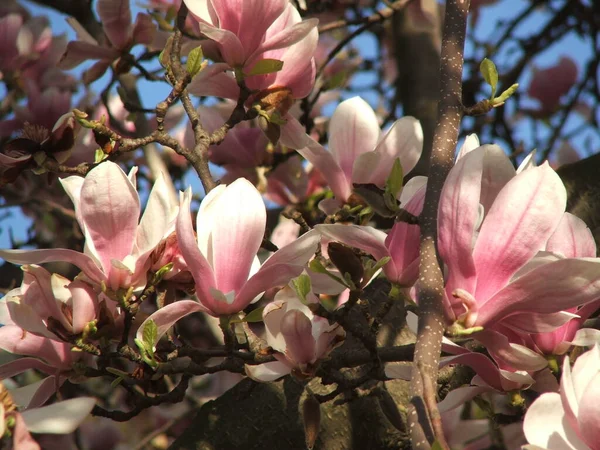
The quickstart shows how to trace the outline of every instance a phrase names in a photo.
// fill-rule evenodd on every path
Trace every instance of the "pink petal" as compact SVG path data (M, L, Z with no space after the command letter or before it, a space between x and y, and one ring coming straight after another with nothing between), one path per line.
M318 19L311 18L294 24L283 29L279 32L271 36L269 36L251 56L248 60L256 60L259 55L269 51L290 47L306 38L318 25Z
M134 26L132 35L133 37L133 43L138 44L150 45L153 41L155 33L157 29L152 19L152 17L147 14L142 13L138 13Z
M304 126L300 124L300 122L289 114L285 115L287 122L281 129L280 143L289 148L299 150L309 146L310 145L319 145L311 142L312 140L306 133ZM333 159L330 154L329 157ZM339 171L339 166L337 170ZM309 158L305 156L305 158Z
M373 175L376 178L385 179L389 176L389 172L395 160L399 157L405 175L414 168L421 155L423 146L423 132L419 121L413 117L404 117L397 120L387 132L376 147L375 152L382 155L381 164L377 173Z
M190 211L190 206L192 194L191 188L188 188L181 198L180 208L176 224L176 229L178 244L182 255L195 281L198 299L202 302L209 301L212 297L209 292L215 285L214 275L211 267L206 259L199 249L192 225Z
M550 314L566 310L587 303L600 297L600 264L594 259L563 259L543 265L527 273L498 292L479 309L476 325L484 326L491 323L496 323L513 313L520 312L534 312L542 314Z
M290 373L291 371L291 367L279 361L275 361L257 365L246 365L245 368L246 375L252 379L259 382L267 382L274 381Z
M538 398L528 409L524 420L523 429L528 442L535 445L545 448L560 450L571 450L585 447L574 431L565 420L565 414L559 394L554 393L545 393Z
M220 314L231 314L240 311L246 307L260 294L271 288L283 286L287 284L291 279L300 275L304 269L303 266L287 264L282 263L280 264L272 264L266 267L262 267L255 275L250 278L237 295L232 305L222 304Z
M379 125L373 109L361 97L354 97L339 104L331 119L329 127L329 149L348 180L352 180L352 171L354 162L360 154L374 150L380 135ZM321 170L324 175L328 174ZM315 164L319 170L321 169Z
M96 44L80 41L72 41L68 43L67 48L58 65L60 69L68 70L76 67L83 62L91 59L112 61L118 58L120 54L117 50L106 47L102 47Z
M201 33L208 38L218 43L222 58L231 68L242 67L246 59L246 55L242 44L237 36L230 31L212 26L207 24L200 23L199 26Z
M465 386L454 389L447 394L443 401L438 404L439 411L442 413L455 409L480 394L490 390L489 388L482 386Z
M390 255L385 245L386 235L384 232L368 226L333 224L319 225L315 226L315 230L328 238L365 251L372 255L377 261Z
M479 147L480 147L480 143L479 139L476 134L469 134L465 139L457 155L456 159L457 161L463 157L468 153L474 150Z
M441 258L448 267L448 277L446 285L447 292L451 294L456 288L461 288L468 292L474 293L476 280L476 270L472 255L472 244L479 213L479 203L481 192L481 181L485 152L481 150L468 153L463 158L459 159L449 173L444 185L441 195L438 212L438 247Z
M174 223L178 213L178 205L172 203L169 188L165 182L163 175L161 174L156 181L151 191L143 214L137 229L135 251L138 257L144 257L156 247L160 241L172 231Z
M311 139L310 144L303 148L297 150L300 154L310 162L323 176L327 181L337 199L344 202L349 198L352 193L351 174L346 174L341 167L336 161L334 155L326 150L319 144Z
M547 164L521 173L510 181L498 195L484 221L473 252L473 256L477 269L478 284L475 296L482 303L508 282L513 275L542 248L556 228L563 214L566 203L566 192L561 179Z
M40 446L33 438L27 429L27 428L20 413L15 414L15 426L13 432L13 440L12 444L14 449L23 450L40 450Z
M129 4L129 0L98 0L96 8L99 17L104 31L113 46L120 50L125 49L130 43L129 41L132 18Z
M503 391L517 388L521 386L508 381L501 375L497 366L493 363L489 357L480 353L468 352L459 355L448 357L443 357L440 361L440 368L452 364L463 364L472 368L487 385L497 390Z
M596 257L596 245L592 233L585 223L580 219L572 214L565 212L552 236L548 240L546 246L546 250L551 252L558 253L568 258L577 257Z
M474 335L475 339L483 344L500 366L511 368L514 370L522 370L531 372L543 369L548 365L547 360L541 355L523 346L509 342L508 338L500 333L492 330L485 330Z
M420 229L419 225L411 225L404 222L396 222L390 231L385 241L385 245L393 261L384 266L384 271L389 280L396 282L401 285L409 286L415 283L418 276L418 266L420 247ZM425 195L425 186L423 186L411 199L404 207L409 212L417 216L421 214ZM395 270L395 274L391 272L391 268Z
M570 321L580 318L577 314L573 314L565 311L560 311L560 312L548 314L539 314L531 312L510 315L503 324L518 332L525 333L547 333L555 331Z
M241 14L238 33L237 34L244 48L245 53L248 55L258 47L265 38L267 30L284 11L289 3L285 0L276 0L272 1L256 0L244 0L241 4Z
M79 397L52 404L44 407L28 410L22 413L23 418L29 430L35 433L66 434L71 433L87 418L96 403L96 399L91 397Z
M285 264L303 266L307 264L308 262L314 255L320 242L321 238L320 234L316 230L311 230L280 249L271 255L260 268L264 269L277 264Z
M70 291L72 296L72 311L73 315L72 324L73 333L81 333L86 325L97 317L98 307L97 302L97 298L92 288L87 284L76 279L67 286Z
M143 333L146 323L150 320L154 321L158 330L156 340L153 344L154 346L168 330L178 321L182 318L190 314L204 310L204 308L198 302L191 300L180 300L161 308L149 316L140 326L136 334L136 338L143 341Z
M82 253L67 249L42 249L38 250L0 250L0 257L15 264L40 264L48 262L61 261L69 262L82 270L89 277L95 282L100 283L105 277L101 270L97 266L92 258Z
M592 448L600 442L600 424L598 420L600 416L600 367L598 367L598 372L594 378L589 382L585 391L585 395L581 399L579 406L578 422L581 438Z
M281 319L280 329L286 343L286 356L298 365L310 363L314 362L315 356L315 340L312 335L312 325L310 319L304 314L297 310L289 310Z
M37 358L25 357L11 361L0 366L0 377L3 379L9 378L22 373L30 369L34 369L47 374L52 374L56 372L56 367L47 364Z
M226 71L230 69L229 65L225 63L214 63L201 71L194 77L188 88L189 92L197 96L213 96L237 100L239 96L239 88L233 76Z
M136 236L140 207L138 194L134 187L125 174L117 164L110 162L105 162L90 171L86 177L82 187L79 208L86 232L86 241L91 240L96 254L104 269L105 273L110 273L112 259L121 260L131 253Z
M252 264L264 237L266 222L266 209L261 196L254 186L248 181L244 179L238 179L221 191L217 197L205 199L206 205L198 214L198 223L201 228L198 231L198 242L202 242L202 236L208 237L207 260L211 261L217 288L224 293L233 291L237 292L247 282Z

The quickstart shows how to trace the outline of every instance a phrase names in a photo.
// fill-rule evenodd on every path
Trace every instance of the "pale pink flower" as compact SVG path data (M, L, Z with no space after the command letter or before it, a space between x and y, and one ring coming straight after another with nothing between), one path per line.
M277 293L273 302L268 304L263 311L263 317L267 344L275 351L274 356L278 360L258 365L246 365L245 369L248 376L257 381L265 382L275 380L290 373L295 374L300 377L310 377L314 375L318 361L326 356L343 341L345 334L344 330L336 323L330 325L327 319L314 315L310 309L300 301L292 288L286 287ZM319 301L314 297L315 302Z
M311 138L305 138L303 147L292 147L299 148L298 152L313 164L321 173L327 181L335 196L335 200L329 201L324 206L328 211L348 201L352 194L353 184L374 184L381 188L390 174L391 169L396 159L400 159L405 175L416 165L422 151L423 139L422 129L418 121L410 116L397 120L387 132L382 136L376 115L371 107L359 97L354 97L339 104L332 117L329 127L329 152Z
M96 9L108 42L100 43L93 37L74 19L69 20L70 25L76 30L78 40L69 42L59 65L63 69L72 69L87 60L99 60L92 67L84 72L83 77L84 83L88 84L101 77L114 61L127 54L134 45L139 44L149 45L152 43L156 27L149 15L139 12L133 25L130 7L130 0L98 0Z
M196 293L203 309L208 313L215 316L234 314L242 310L267 289L287 284L290 279L300 274L304 266L314 254L320 239L317 233L307 233L291 244L277 251L260 266L256 255L265 235L266 211L262 198L254 186L245 179L239 179L228 186L221 185L211 191L201 204L197 220L197 239L194 235L190 214L191 190L187 190L182 199L177 224L177 235L181 252L196 283Z
M545 448L553 450L600 450L600 345L596 344L592 349L579 357L572 368L568 355L564 361L560 393L546 393L539 397L529 408L525 416L523 428L528 442L539 448Z
M52 32L46 18L38 17L27 20L23 15L16 13L10 13L3 17L0 17L0 80L2 77L2 72L6 71L10 72L20 70L37 59L41 53L45 51L52 42Z
M559 177L547 164L525 170L517 174L507 157L498 146L482 146L463 155L450 172L442 192L438 217L438 247L442 258L448 269L445 306L447 320L465 328L503 325L521 332L532 333L551 331L571 319L572 315L562 311L588 303L600 297L600 260L593 258L563 258L544 264L529 266L530 270L522 270L546 244L559 225L565 211L566 191Z
M143 215L138 225L138 219L140 212L140 202L136 187L136 167L127 176L118 165L112 162L104 162L89 172L85 178L74 176L60 180L74 204L77 218L85 237L85 249L83 254L69 249L14 250L0 250L0 256L5 259L14 263L25 264L55 261L67 261L79 267L90 281L98 285L105 283L107 287L113 289L134 287L137 291L145 286L147 272L151 264L150 255L158 244L173 231L174 221L177 214L177 205L171 204L169 192L163 178L159 177L152 189Z
M90 413L96 402L95 398L85 397L58 402L44 407L30 408L20 412L14 402L30 396L30 392L22 392L28 388L18 388L8 392L2 383L0 383L0 436L12 442L12 447L16 450L39 450L41 446L31 437L30 432L56 435L72 433ZM7 430L6 422L9 417L14 417L14 427L10 429L10 438L4 435Z
M57 274L51 274L43 268L35 265L27 265L22 267L24 275L21 287L14 289L6 294L5 301L12 321L16 325L29 332L55 340L62 341L61 336L74 336L83 332L87 324L97 318L98 308L98 298L90 286L79 280L71 281Z
M295 99L307 96L314 83L315 69L313 55L316 48L318 36L316 29L317 19L311 19L302 21L298 12L288 0L248 0L241 2L234 2L223 0L184 0L190 11L199 20L200 32L217 43L225 66L214 65L218 67L239 70L244 74L250 74L253 67L263 59L276 59L284 62L282 70L270 74L248 76L244 78L249 88L262 91L270 87L286 87ZM228 98L237 98L237 92L230 92ZM200 95L210 95L205 93L196 93L190 85L191 92ZM233 83L229 83L234 91L237 86Z
M568 93L571 88L577 82L578 70L576 63L571 57L562 56L556 65L543 69L534 68L533 77L528 89L527 94L540 102L540 108L538 113L545 117L555 112L559 106L561 98Z
M27 97L27 105L15 105L14 112L14 117L0 122L0 136L4 137L9 136L16 131L23 129L26 123L43 128L47 130L52 130L60 119L71 110L71 93L68 91L61 90L56 87L49 87L42 90L35 82L30 80L25 82L25 93Z

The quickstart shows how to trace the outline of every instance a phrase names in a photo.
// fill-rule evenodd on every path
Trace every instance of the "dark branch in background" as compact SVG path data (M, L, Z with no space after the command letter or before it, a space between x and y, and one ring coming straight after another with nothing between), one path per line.
M391 32L393 39L394 56L398 75L395 84L395 96L391 106L390 114L395 116L395 104L398 100L402 104L404 116L412 116L418 119L423 129L424 140L422 153L418 163L409 175L427 175L428 171L434 132L436 124L439 87L439 73L436 69L440 64L440 18L437 11L429 27L415 29L414 20L406 11L398 11L393 18Z
M438 412L435 398L429 398L437 393L437 378L442 336L445 328L443 307L444 281L436 250L437 230L437 211L442 188L448 173L452 166L462 114L462 77L464 45L469 4L470 0L447 0L442 40L442 49L440 71L440 101L438 107L438 118L433 143L430 165L430 171L423 211L420 217L421 228L420 265L419 269L420 277L418 283L419 326L415 351L411 384L411 404L409 408L409 421L413 448L429 449L435 439L446 449L443 432L439 429Z

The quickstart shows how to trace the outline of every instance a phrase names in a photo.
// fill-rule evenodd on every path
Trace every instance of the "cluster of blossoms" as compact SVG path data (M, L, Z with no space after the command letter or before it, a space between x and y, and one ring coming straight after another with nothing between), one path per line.
M82 76L86 85L111 69L116 78L136 65L131 52L136 44L151 50L164 47L165 29L182 2L152 0L153 14L139 13L134 21L127 0L98 0L96 10L102 22L103 36L93 36L77 21L70 21L78 40L70 42L52 37L47 25L16 10L0 18L0 34L12 36L15 46L1 48L0 74L7 83L26 78L27 107L15 105L13 117L0 124L0 136L12 136L17 128L24 132L2 148L3 183L13 182L26 169L44 172L44 162L93 161L85 172L58 180L73 204L73 215L85 240L82 252L70 248L0 250L0 257L22 267L23 282L0 299L0 349L20 357L0 366L3 381L32 369L45 375L34 384L22 388L0 385L0 437L13 435L16 448L40 448L29 433L71 433L96 406L96 412L108 405L90 396L46 405L67 384L113 374L117 382L144 382L144 390L170 370L177 374L217 372L218 364L201 366L209 357L240 358L234 369L261 383L291 375L302 382L319 376L320 367L353 330L345 319L374 278L386 279L396 301L417 302L420 262L418 216L423 212L427 179L416 175L404 183L404 176L413 170L423 152L423 132L418 119L403 116L382 133L380 120L366 100L355 97L340 102L327 125L328 142L319 133L306 134L294 101L310 96L316 81L317 19L304 19L289 0L183 0L189 11L185 33L198 37L202 51L212 62L189 74L188 92L229 99L215 106L200 105L199 118L173 140L178 147L193 148L201 126L212 145L206 147L206 159L225 170L218 185L202 196L194 223L192 210L198 204L189 186L177 198L166 176L156 176L142 209L138 168L131 160L114 161L118 155L116 131L107 136L98 130L117 128L127 115L124 106L72 114L69 77L48 67L71 69L88 60L97 61ZM469 135L440 193L437 246L445 272L443 305L448 336L469 336L486 350L483 354L444 338L442 365L469 365L476 374L469 385L451 392L441 404L449 440L461 442L473 436L453 436L449 424L459 420L461 406L478 395L497 396L530 388L544 393L528 408L523 435L533 445L554 448L598 449L600 332L582 326L600 308L600 259L590 230L580 218L566 212L567 193L558 175L547 163L535 167L531 158L516 169L499 145L479 145L478 138ZM220 324L223 345L214 353L178 332L199 313L210 326ZM291 209L306 208L294 222L281 222L270 234L265 199ZM78 268L71 276L54 273L44 264L65 262ZM405 366L387 365L387 378L406 378ZM577 359L571 370L569 351L575 346L592 348ZM155 135L164 132L165 123L144 123ZM245 119L231 128L229 119L241 108ZM124 137L139 131L132 124L121 125ZM378 226L378 216L390 220L387 233ZM226 137L214 141L212 133L227 127ZM124 359L119 369L108 366L114 356ZM171 111L169 130L182 116ZM554 376L563 360L562 382ZM79 126L95 129L78 136ZM539 424L552 423L552 433ZM178 373L174 360L186 367ZM488 424L478 432L489 435Z

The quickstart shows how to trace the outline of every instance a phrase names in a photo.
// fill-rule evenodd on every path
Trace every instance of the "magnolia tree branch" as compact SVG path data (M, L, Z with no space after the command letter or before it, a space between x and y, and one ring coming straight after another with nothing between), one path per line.
M409 423L413 448L428 449L436 439L441 446L447 448L442 430L440 428L439 414L434 396L437 391L437 380L441 340L445 329L443 307L444 283L443 276L436 250L437 230L437 209L444 181L452 166L462 113L462 78L464 45L469 4L470 0L447 0L443 32L440 74L440 101L438 107L438 118L434 136L430 165L430 173L421 220L420 273L418 294L419 314L419 325L414 357L411 385L411 404L409 408Z

